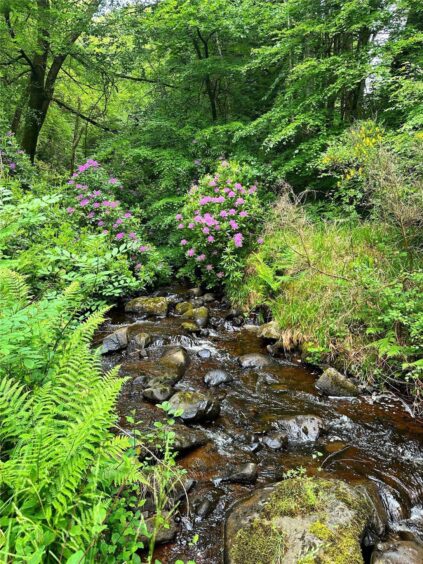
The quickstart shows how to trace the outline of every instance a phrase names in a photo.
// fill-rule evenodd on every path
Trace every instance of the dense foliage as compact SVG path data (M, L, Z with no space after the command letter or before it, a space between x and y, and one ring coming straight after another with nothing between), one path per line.
M423 158L423 11L419 0L160 0L0 0L0 465L0 552L4 561L137 562L147 543L140 511L151 472L166 493L172 478L171 432L161 428L169 465L143 468L135 456L136 444L117 433L115 404L122 382L114 372L104 376L89 342L108 305L176 277L224 291L235 306L278 321L284 351L298 350L308 362L332 364L369 386L396 388L421 410L423 362Z

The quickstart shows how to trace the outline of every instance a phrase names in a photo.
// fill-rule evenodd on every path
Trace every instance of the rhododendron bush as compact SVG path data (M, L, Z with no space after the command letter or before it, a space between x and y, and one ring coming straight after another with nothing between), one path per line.
M176 215L176 224L181 233L180 245L186 250L187 266L182 272L193 277L197 274L211 287L220 281L231 282L241 277L245 257L264 241L258 234L262 216L262 209L258 194L258 189L252 180L249 167L222 161L214 175L206 175L196 184L192 185L186 197L186 202L180 213Z

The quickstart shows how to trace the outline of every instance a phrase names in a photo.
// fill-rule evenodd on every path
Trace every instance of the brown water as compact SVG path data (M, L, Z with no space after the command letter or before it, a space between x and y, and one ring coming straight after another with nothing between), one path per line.
M254 327L236 328L224 319L227 312L217 301L211 305L212 326L208 334L192 338L182 332L180 318L171 314L167 319L145 320L145 330L153 336L155 342L147 349L149 358L139 360L124 353L107 356L105 365L122 364L122 373L137 376L160 355L164 344L183 345L189 353L190 364L182 380L176 385L177 389L208 392L220 401L221 413L215 422L190 426L205 431L209 439L208 443L180 457L179 463L196 482L189 494L191 507L184 502L180 508L180 530L174 542L158 547L155 555L162 563L171 564L178 560L194 560L199 564L220 564L223 560L223 530L225 514L232 503L262 485L280 480L285 472L302 466L310 474L324 473L353 482L364 478L376 483L389 515L391 530L409 532L423 539L423 429L420 422L413 417L402 401L389 394L362 396L353 400L321 397L314 386L318 372L296 360L276 359L276 365L262 370L242 370L237 361L240 355L253 352L267 353L265 342L257 337ZM262 445L255 450L261 436L273 428L278 420L289 415L318 415L324 421L325 430L315 443L291 446L286 450L274 451ZM119 404L121 423L125 427L125 415L135 409L137 418L149 425L156 419L163 419L163 412L134 392L130 381L124 388ZM258 479L255 485L219 483L219 478L232 467L250 461L258 464ZM209 389L203 384L204 375L213 368L222 368L234 376L234 382ZM138 318L116 311L98 339L123 324L132 323ZM213 498L213 511L203 519L196 517L192 508L208 496ZM176 301L186 299L183 288L169 293ZM204 361L196 353L205 347L211 351L211 357ZM200 535L196 545L189 544L194 535Z

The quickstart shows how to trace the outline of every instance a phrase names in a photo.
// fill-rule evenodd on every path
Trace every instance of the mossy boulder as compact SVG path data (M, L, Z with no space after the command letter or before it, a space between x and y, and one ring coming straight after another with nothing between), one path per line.
M207 307L202 306L202 307L195 308L193 311L192 319L194 320L198 327L203 328L207 326L209 319L209 311Z
M326 369L316 382L317 389L326 395L340 397L353 397L359 395L359 390L356 384L343 375L335 369L331 367Z
M200 331L200 327L199 327L192 321L186 321L181 324L181 328L185 331L191 333L197 333Z
M189 302L181 302L175 305L175 313L179 315L184 315L186 312L194 310L193 309L193 307L191 303Z
M363 560L360 543L367 527L381 527L381 522L387 517L379 515L371 495L364 486L354 487L339 480L300 477L286 480L275 485L258 490L251 496L235 504L227 517L225 533L225 563L230 564L266 564L280 562L286 564L310 563L329 564L362 564Z
M169 300L165 297L140 297L132 300L127 303L125 307L125 312L133 313L150 316L166 316L168 312L169 306Z

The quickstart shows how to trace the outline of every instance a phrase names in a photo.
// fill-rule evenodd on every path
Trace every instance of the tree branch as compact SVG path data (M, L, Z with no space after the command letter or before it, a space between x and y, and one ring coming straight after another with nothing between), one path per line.
M129 75L119 74L114 75L119 78L133 81L150 83L151 84L156 84L166 86L172 88L176 88L176 86L159 80L155 80L142 77L136 77Z
M64 109L84 120L93 125L108 132L114 133L118 133L118 130L113 129L101 124L92 118L83 114L75 109L69 106L65 103L58 99L53 97L51 100Z

